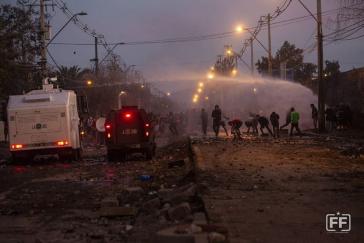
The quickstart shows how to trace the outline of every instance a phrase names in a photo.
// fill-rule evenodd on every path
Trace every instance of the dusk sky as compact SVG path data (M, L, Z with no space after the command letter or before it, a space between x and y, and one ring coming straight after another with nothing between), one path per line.
M98 0L78 1L65 1L69 9L75 13L82 11L87 12L88 16L81 16L80 19L91 28L104 35L108 42L123 42L151 40L226 32L234 30L235 26L240 23L247 27L255 26L259 17L273 11L283 0L261 0L257 1L245 0L114 0L102 1ZM118 46L115 50L128 65L136 65L137 70L142 70L148 81L171 79L181 71L204 75L209 67L214 64L217 55L223 53L225 44L232 44L235 51L241 49L243 40L249 37L248 32L222 39L194 42L127 46ZM316 25L313 19L308 20L282 26L273 26L272 31L272 41L273 55L282 44L286 40L303 49L309 46L315 41ZM344 41L325 46L324 53L324 58L329 60L338 59L342 71L357 67L364 67L364 45L363 39ZM76 65L83 67L91 67L90 59L94 57L94 46L71 46L51 45L50 50L59 64L67 66ZM82 43L93 43L93 39L78 28L71 22L53 42ZM340 8L339 0L323 0L323 10L324 34L335 30L334 22L337 11L325 13L325 11ZM287 10L273 22L280 21L309 14L297 1L293 1ZM67 21L67 17L56 7L55 11L49 10L53 35ZM305 54L305 61L317 63L316 50ZM264 50L255 43L255 60L265 54ZM308 7L314 12L316 11L316 0L304 0ZM258 37L263 43L267 43L267 30L262 30ZM102 59L105 54L105 49L99 46L99 58ZM244 54L244 59L250 64L250 55L249 51ZM249 72L244 66L240 65L240 72Z

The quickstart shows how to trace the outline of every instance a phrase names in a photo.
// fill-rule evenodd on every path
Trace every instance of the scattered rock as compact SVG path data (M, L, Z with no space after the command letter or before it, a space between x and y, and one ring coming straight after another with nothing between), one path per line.
M211 232L210 234L209 232L208 238L210 243L222 243L226 242L226 237L222 234L215 232Z
M182 203L174 207L169 209L168 211L168 215L170 219L174 221L175 220L182 220L189 216L191 212L191 208L189 203L185 202L186 203Z
M185 165L185 160L174 160L176 161L172 161L168 162L168 167L171 168L177 167L181 167Z
M119 202L120 205L127 203L134 202L141 200L144 194L144 190L140 187L129 187L125 189L121 192L121 193L117 198Z
M90 238L95 239L103 239L104 237L104 232L103 232L99 230L95 231L94 231L89 234Z
M112 217L129 216L135 216L137 213L137 209L133 207L104 207L106 208L101 208L100 212L100 216L103 217Z
M176 231L179 226L175 226L173 227L167 228L159 231L157 232L155 242L162 243L172 243L170 242L177 243L195 243L193 234L189 233L183 233L185 234L177 233L176 232Z
M143 209L148 212L152 212L158 210L160 208L161 204L161 202L159 198L156 198L152 199L148 201L143 204Z
M207 222L206 218L205 213L201 212L200 212L193 214L193 223L196 225L202 225L207 224Z
M115 207L119 206L119 202L117 198L109 197L108 198L104 198L101 202L101 206L102 208L107 207Z
M181 203L182 202L189 201L196 195L197 189L196 185L192 184L188 184L188 185L180 187L174 190L170 189L163 189L159 190L158 194L161 199L165 202L169 202L173 204Z
M125 227L125 231L128 232L132 230L133 228L133 226L131 225L126 225Z

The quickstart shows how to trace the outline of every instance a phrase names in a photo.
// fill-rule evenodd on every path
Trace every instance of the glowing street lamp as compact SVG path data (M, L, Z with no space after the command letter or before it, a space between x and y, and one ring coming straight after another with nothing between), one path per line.
M233 69L232 71L232 75L235 76L236 76L237 72L237 69Z
M214 78L214 74L211 72L210 71L207 75L207 78L211 80L212 79Z
M212 65L210 68L211 71L214 71L215 69L214 65L213 67Z
M242 25L237 25L235 29L235 32L239 34L243 32L244 29Z
M87 86L91 86L93 83L93 81L91 80L87 80L86 82Z
M231 56L233 53L234 52L230 49L227 49L226 51L226 55Z
M210 98L207 96L206 95L205 100L208 100Z
M167 92L167 96L171 96L171 93L169 92Z
M199 86L201 89L204 85L204 83L202 82L201 83L200 81Z

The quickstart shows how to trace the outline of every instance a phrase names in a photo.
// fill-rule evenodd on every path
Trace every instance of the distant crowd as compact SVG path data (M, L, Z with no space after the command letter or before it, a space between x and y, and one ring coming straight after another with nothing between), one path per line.
M164 134L169 135L176 136L187 133L192 131L191 126L191 122L193 127L199 126L203 135L207 135L209 119L212 118L212 129L216 137L218 137L221 129L229 137L228 126L232 137L238 140L242 139L242 133L245 125L246 129L245 131L249 134L265 136L271 136L274 138L280 138L280 131L287 127L289 128L288 133L289 136L297 135L301 136L302 134L300 127L300 114L293 106L287 111L283 125L278 113L274 111L268 116L251 113L246 121L237 118L231 119L223 114L222 109L216 104L210 115L207 113L206 109L202 108L199 115L194 113L193 117L187 112L170 112L164 116L151 113L149 115L155 131L159 136ZM334 131L332 130L346 129L352 127L352 112L349 105L341 104L336 106L327 108L325 112L326 126L328 132ZM90 116L85 119L81 119L81 133L82 137L87 136L100 145L104 144L104 133L97 128L97 120L104 117L100 116L94 117ZM313 129L317 129L319 116L317 107L313 104L310 104ZM198 119L191 119L197 115Z
M290 126L289 131L289 136L293 136L295 131L297 135L301 136L302 134L300 127L300 113L293 107L290 108L286 114L285 123L280 126L280 117L278 113L274 111L267 117L263 115L251 113L249 118L244 122L239 119L230 119L222 114L222 109L216 104L211 114L212 122L212 127L216 137L219 135L220 127L223 129L227 136L229 135L226 127L226 123L230 126L232 135L234 139L242 139L241 130L244 124L246 125L248 135L251 132L259 136L258 127L259 125L260 135L265 136L270 134L274 138L280 138L280 130L284 129L285 127ZM352 127L352 111L349 105L341 104L334 107L328 107L325 111L325 116L327 131L331 132L332 130L346 129ZM319 113L317 107L313 104L311 104L311 116L314 130L318 130L318 123ZM203 107L201 110L201 122L203 135L207 135L208 117L207 111ZM269 133L265 133L266 130Z

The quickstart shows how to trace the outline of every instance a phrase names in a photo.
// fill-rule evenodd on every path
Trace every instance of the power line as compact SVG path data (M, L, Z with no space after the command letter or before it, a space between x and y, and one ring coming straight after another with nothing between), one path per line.
M225 32L203 35L191 36L162 39L150 40L140 41L120 42L108 43L108 45L137 45L158 44L179 43L195 41L200 41L214 39L218 39L230 37L235 33L231 31L229 32ZM282 27L291 24L297 23L308 20L311 20L311 15L306 15L298 17L292 18L271 23L272 28ZM73 43L59 42L55 42L50 45L64 45L85 46L93 46L95 43ZM342 8L337 8L329 10L323 12L324 15L326 15L339 10ZM248 27L247 30L253 30L258 27ZM266 28L260 28L260 30L264 30ZM104 45L103 43L99 43L99 45ZM353 6L358 4L354 4Z

